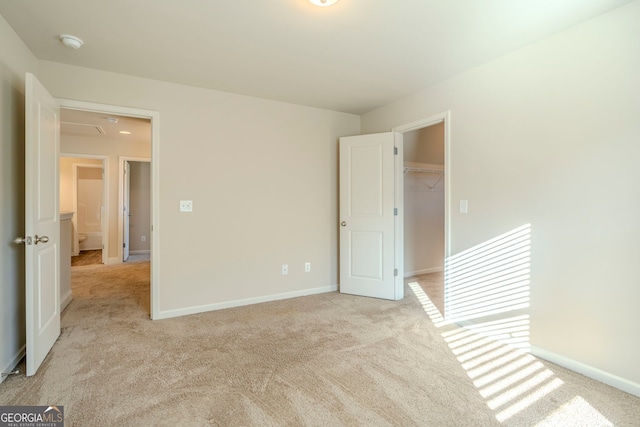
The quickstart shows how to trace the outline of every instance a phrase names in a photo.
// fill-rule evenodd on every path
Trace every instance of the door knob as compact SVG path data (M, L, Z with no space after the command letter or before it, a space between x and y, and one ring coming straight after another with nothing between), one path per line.
M39 242L43 243L47 243L49 240L48 236L44 236L40 237L37 235L35 235L34 238L34 244L36 244L36 246Z
M13 243L18 244L25 244L30 245L32 240L30 236L29 236L25 238L21 237L18 237L13 240Z
M341 224L342 227L345 227L347 225L346 221L342 221Z

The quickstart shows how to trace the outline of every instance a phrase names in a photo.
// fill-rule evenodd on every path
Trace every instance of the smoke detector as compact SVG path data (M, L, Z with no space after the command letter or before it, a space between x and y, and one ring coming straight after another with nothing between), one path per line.
M59 37L62 42L66 47L74 49L78 49L84 44L83 40L75 36L66 34L63 34L59 36Z

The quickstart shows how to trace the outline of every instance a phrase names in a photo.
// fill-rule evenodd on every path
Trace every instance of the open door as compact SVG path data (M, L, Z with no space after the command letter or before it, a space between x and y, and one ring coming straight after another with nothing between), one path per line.
M339 176L340 180L340 292L345 293L394 300L403 299L402 280L397 277L396 254L395 178L394 133L384 133L340 138Z
M128 161L124 161L123 176L123 263L128 260L130 249L130 215L131 217L130 208L130 164Z
M25 185L25 237L16 239L16 243L24 243L26 252L26 287L25 291L26 305L26 376L34 375L60 334L60 247L59 236L60 232L58 188L59 184L58 160L59 152L59 107L56 101L31 73L26 74Z

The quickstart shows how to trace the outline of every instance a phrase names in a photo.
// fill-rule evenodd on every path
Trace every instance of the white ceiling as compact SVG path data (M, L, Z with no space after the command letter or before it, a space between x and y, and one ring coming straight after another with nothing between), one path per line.
M332 7L315 7L306 0L23 0L0 0L0 13L38 58L63 63L359 114L373 109L535 41L618 7L633 0L341 0ZM64 32L84 39L85 46L76 51L63 47L57 36Z
M150 120L146 119L91 112L78 110L65 109L61 109L60 120L61 118L61 126L60 131L62 135L90 136L100 138L107 140L116 140L135 143L150 143L151 139L151 127ZM113 118L117 119L117 123L110 122L107 118ZM130 132L130 134L121 134L120 131Z

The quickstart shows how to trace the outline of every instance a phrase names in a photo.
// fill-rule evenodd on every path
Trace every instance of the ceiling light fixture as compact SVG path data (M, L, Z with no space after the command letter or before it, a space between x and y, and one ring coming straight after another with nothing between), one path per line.
M322 6L320 7L329 6L334 4L339 0L309 0L311 3L317 6Z
M129 131L119 131L120 134L129 135L132 133Z
M105 119L110 123L115 124L117 124L119 121L119 119L113 117L109 117Z
M85 43L81 39L75 36L66 34L63 34L59 36L59 37L62 42L66 47L74 49L78 49Z

